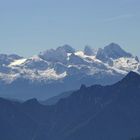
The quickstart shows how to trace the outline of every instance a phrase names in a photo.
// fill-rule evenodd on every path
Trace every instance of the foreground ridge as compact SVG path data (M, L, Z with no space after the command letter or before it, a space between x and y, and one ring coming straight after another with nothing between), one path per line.
M129 74L120 81L115 84L108 86L92 85L94 86L87 87L83 85L79 90L73 92L70 96L66 98L60 99L60 101L54 105L45 106L40 104L36 99L32 99L23 103L16 102L7 100L0 98L0 121L2 125L0 125L1 134L0 139L8 139L13 140L18 139L25 140L29 140L33 138L36 140L47 140L45 139L54 140L59 140L57 139L66 140L87 140L85 139L92 140L94 139L99 140L109 139L118 140L127 140L135 136L139 136L140 124L140 109L140 75L131 71ZM134 78L138 84L131 84ZM6 132L10 132L7 136ZM128 85L130 86L123 86Z

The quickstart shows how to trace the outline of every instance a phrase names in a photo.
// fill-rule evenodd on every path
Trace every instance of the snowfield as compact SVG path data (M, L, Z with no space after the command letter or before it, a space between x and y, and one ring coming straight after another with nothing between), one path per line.
M62 80L66 77L72 76L77 74L80 73L85 76L93 76L96 74L111 75L120 74L125 75L129 72L131 71L140 72L140 63L138 57L136 57L126 52L118 45L114 43L111 43L103 49L93 49L88 46L85 47L84 51L81 51L77 50L77 51L70 46L69 45L65 45L56 49L53 49L42 52L38 55L28 58L23 58L19 56L14 57L16 56L10 55L11 56L0 54L0 81L4 81L6 83L10 83L19 78L23 78L28 79L32 81L38 81L43 80L47 82L47 81L54 80Z

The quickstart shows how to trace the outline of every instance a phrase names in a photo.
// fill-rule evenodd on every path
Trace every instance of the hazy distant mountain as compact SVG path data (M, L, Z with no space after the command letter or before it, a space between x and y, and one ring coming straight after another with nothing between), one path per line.
M84 50L84 54L88 56L95 56L97 54L98 50L97 49L93 49L89 46L85 46Z
M135 136L139 136L140 132L140 87L140 75L131 71L127 76L117 83L113 85L107 86L95 85L88 87L82 85L80 89L72 93L68 98L62 99L54 105L50 106L44 106L40 104L36 99L32 99L27 101L23 103L13 102L0 98L0 121L1 122L0 129L0 139L9 140L13 140L17 139L24 140L32 140L30 139L39 140L94 140L128 140Z
M62 93L57 95L57 96L52 97L46 100L40 101L41 104L46 105L53 105L57 103L60 99L68 98L74 91L69 91Z
M114 83L123 78L128 72L133 71L140 72L140 65L139 58L134 56L131 54L125 51L118 45L114 43L110 44L103 49L93 49L87 45L83 51L78 51L74 49L70 46L66 45L53 49L47 50L29 58L24 58L17 55L8 55L0 54L0 96L9 97L15 97L24 99L28 99L34 97L42 99L51 97L63 92L78 89L82 83L88 86L94 84L100 84L105 85Z
M103 61L105 61L109 59L117 59L122 57L129 58L127 57L131 57L133 56L129 53L123 50L118 44L112 43L107 46L103 48L105 49L99 49L98 53L97 54L97 58Z
M19 56L15 54L8 55L6 54L0 54L0 65L7 65L16 60L18 60L22 58L22 57Z

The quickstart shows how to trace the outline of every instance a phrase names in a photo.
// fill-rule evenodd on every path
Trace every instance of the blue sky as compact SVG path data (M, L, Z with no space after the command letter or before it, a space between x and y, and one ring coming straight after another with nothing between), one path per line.
M38 53L49 48L55 48L64 44L68 44L72 46L77 49L83 49L85 45L89 45L94 48L103 47L111 42L115 42L119 44L128 51L132 52L136 55L140 56L139 51L140 53L140 0L6 0L2 1L2 0L0 2L0 53L17 53L23 56L30 56Z

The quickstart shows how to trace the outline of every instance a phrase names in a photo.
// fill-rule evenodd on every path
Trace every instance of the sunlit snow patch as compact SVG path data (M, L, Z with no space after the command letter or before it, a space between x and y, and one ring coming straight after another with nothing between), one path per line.
M23 64L27 59L23 58L23 59L16 60L9 65L10 66L15 66Z

